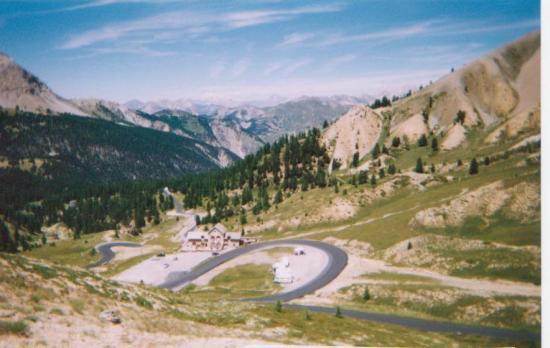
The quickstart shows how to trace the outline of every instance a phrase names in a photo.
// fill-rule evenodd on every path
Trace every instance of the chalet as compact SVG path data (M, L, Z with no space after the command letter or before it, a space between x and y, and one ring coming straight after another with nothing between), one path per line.
M183 242L182 249L189 251L221 251L225 249L230 249L238 247L242 245L251 243L252 239L243 237L240 232L229 232L222 224L218 223L209 230L207 231L201 231L196 228L186 233Z

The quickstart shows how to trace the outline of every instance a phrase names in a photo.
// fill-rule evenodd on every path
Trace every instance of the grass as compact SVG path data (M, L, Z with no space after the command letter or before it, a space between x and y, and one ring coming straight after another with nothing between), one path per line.
M443 229L427 229L427 231L452 236L458 236L463 238L476 239L481 239L485 241L495 242L519 246L526 245L540 245L541 241L541 225L540 221L535 221L526 223L522 223L516 220L510 219L505 217L501 214L496 214L491 218L489 222L485 221L478 216L467 217L463 225L457 227L449 226Z
M458 342L470 346L491 346L500 345L527 346L522 342L499 342L493 339L473 336L460 336L411 330L403 327L360 320L346 317L344 312L343 318L339 318L332 314L310 313L307 319L302 310L287 309L284 304L281 312L276 312L272 304L269 305L259 305L253 309L254 315L261 317L264 325L258 329L264 332L276 329L285 329L278 338L284 340L280 343L293 344L299 344L304 342L329 345L340 345L344 343L359 346L410 346L412 341L417 346L442 347L453 346Z
M505 249L483 249L481 250L473 250L459 251L447 250L448 256L456 260L464 261L467 264L451 270L450 274L455 276L464 277L478 277L496 279L503 279L515 281L528 282L538 285L541 283L541 277L540 260L534 259L532 255L524 251Z
M234 299L260 297L278 292L281 288L278 284L274 283L270 265L260 264L262 265L251 264L247 264L234 267L226 270L212 279L208 286L185 291L195 297L199 296L205 299L217 298L224 299Z
M67 301L74 312L82 315L84 312L86 306L84 301L78 299L74 299Z
M29 330L28 326L25 322L20 320L18 321L10 321L0 320L0 335L6 335L10 334L15 335L19 335L24 336L28 334Z
M49 245L42 246L22 253L23 255L31 257L50 261L57 264L66 265L71 265L84 267L100 259L100 255L91 255L90 250L102 241L102 233L82 235L81 239L75 240L63 240L55 242L55 246Z
M399 282L399 283L406 282L433 283L435 284L439 282L431 278L417 275L409 274L402 274L396 273L382 272L380 273L369 273L361 276L370 279L377 280Z
M276 248L272 248L263 250L262 251L272 256L275 256L283 254L291 254L291 256L294 252L294 248L290 247L274 247Z
M152 257L158 253L154 252L153 253L149 253L137 256L116 262L112 263L107 266L109 268L104 272L102 274L103 276L110 277L120 273L146 260Z
M44 279L49 279L53 278L57 276L57 274L56 270L46 266L38 264L32 264L32 269L41 275Z
M406 316L431 319L516 329L524 329L532 331L540 331L540 321L535 325L529 321L532 315L524 304L538 304L540 309L540 299L512 296L493 296L489 302L486 297L472 295L459 292L455 289L434 283L403 283L399 284L373 284L369 285L370 300L364 301L361 295L365 285L357 285L341 290L345 295L345 299L341 304L355 309L372 311L376 312L397 314Z

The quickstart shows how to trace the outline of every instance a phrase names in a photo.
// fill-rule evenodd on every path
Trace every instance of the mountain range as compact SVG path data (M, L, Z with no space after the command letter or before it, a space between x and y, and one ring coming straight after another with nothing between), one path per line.
M312 127L318 127L326 121L331 124L323 135L323 140L332 157L345 168L349 167L354 156L362 159L377 146L389 146L395 137L404 143L415 142L423 135L436 135L443 150L458 148L469 142L469 135L481 128L487 134L483 141L488 144L540 127L540 32L534 32L446 75L439 80L385 106L373 110L365 105L373 98L344 96L322 97L304 97L268 106L203 104L186 100L150 102L131 101L125 104L97 99L68 100L57 95L42 81L4 55L0 55L0 105L3 109L3 143L0 154L3 172L9 169L28 171L27 162L40 163L45 177L51 178L62 172L84 174L92 181L108 181L114 178L149 179L223 167L286 134L300 132ZM117 168L116 174L101 177L100 173L112 173L105 168ZM100 132L108 132L112 138L99 137ZM96 137L87 135L87 129L94 130ZM15 113L20 117L8 118Z
M41 80L14 62L6 54L0 54L0 106L6 109L13 109L47 115L69 114L111 121L120 125L144 127L174 134L209 144L222 153L229 152L241 158L255 151L265 143L274 141L284 134L300 132L312 127L320 126L324 121L333 121L353 105L359 103L369 102L373 98L367 97L336 96L328 97L303 97L269 106L258 106L246 104L228 106L182 99L173 101L165 100L144 103L135 99L124 104L100 99L81 99L71 100L63 98L56 94ZM217 161L217 165L224 166L230 162Z

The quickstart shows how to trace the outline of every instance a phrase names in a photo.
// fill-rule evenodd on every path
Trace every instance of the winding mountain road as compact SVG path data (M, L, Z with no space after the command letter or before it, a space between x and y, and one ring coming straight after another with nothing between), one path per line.
M302 286L291 291L279 293L262 298L242 299L247 302L271 303L277 301L284 302L299 298L307 294L312 293L328 284L340 274L347 264L348 256L342 249L326 243L311 240L289 239L258 243L238 248L209 259L195 267L191 271L178 274L169 281L159 285L163 288L173 290L181 289L184 285L189 283L226 262L250 252L269 247L287 245L303 245L317 248L325 252L330 259L326 266L317 277ZM499 328L464 324L424 319L372 312L342 309L342 314L349 317L387 324L398 325L417 330L434 332L492 337L500 339L524 341L540 341L540 333ZM105 264L114 258L114 253L110 247L121 246L136 247L141 245L136 243L126 242L113 242L99 245L95 248L103 255L101 260L90 266ZM298 310L307 310L312 312L332 314L336 312L334 308L309 305L291 304L286 304L285 307Z
M91 268L100 266L105 264L112 260L115 256L115 254L111 248L120 246L125 247L139 247L143 245L131 242L106 242L108 243L103 243L96 246L95 248L102 256L100 260L91 264L86 267Z

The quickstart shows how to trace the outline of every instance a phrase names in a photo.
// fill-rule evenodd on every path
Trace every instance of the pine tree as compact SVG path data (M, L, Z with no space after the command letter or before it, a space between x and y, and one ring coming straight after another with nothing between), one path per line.
M484 160L484 164L487 166L490 165L490 158L486 156Z
M383 168L380 168L379 173L380 180L381 179L385 177L385 172Z
M378 144L378 142L371 151L372 158L375 160L377 159L380 153L380 148Z
M283 200L283 195L281 189L278 189L275 196L274 200L275 204L278 204L282 202Z
M369 289L366 287L365 287L362 298L363 298L363 302L364 300L365 302L369 300L370 300L371 296L370 295Z
M473 158L470 163L469 172L470 175L473 175L478 174L478 164L476 159L474 158Z
M280 300L278 300L275 305L275 311L280 313L281 311L282 313L282 304Z
M309 311L306 310L304 314L304 320L309 321L313 320L312 319L310 313L309 315Z
M426 110L423 110L422 114L423 120L425 124L428 124L429 118L429 114L428 110L424 109Z
M247 219L246 212L244 208L241 208L240 219L240 223L241 225L245 225L247 223Z
M376 184L376 178L374 174L372 174L370 181L371 186L373 186L373 188Z
M431 144L432 150L433 152L437 152L439 150L438 146L438 142L436 137L433 137L432 140Z
M459 110L457 113L455 120L455 122L460 123L462 125L464 124L466 116L466 112L462 110Z
M361 170L358 175L358 183L362 185L363 184L367 183L368 179L368 171L365 170Z
M423 164L422 160L423 159L419 158L418 157L415 169L416 174L417 173L424 173Z
M424 134L422 134L420 138L419 138L417 143L419 147L424 147L428 145L428 141L426 135Z
M10 251L10 247L12 243L10 234L8 229L4 221L0 221L0 250L5 251Z
M392 146L395 147L399 147L401 142L400 137L397 136L392 139Z
M352 164L353 167L357 167L359 164L359 152L355 152L353 155Z
M338 318L343 318L342 312L339 306L337 306L336 309L335 316Z
M396 168L394 164L392 163L390 163L388 167L388 174L393 175L396 173Z

